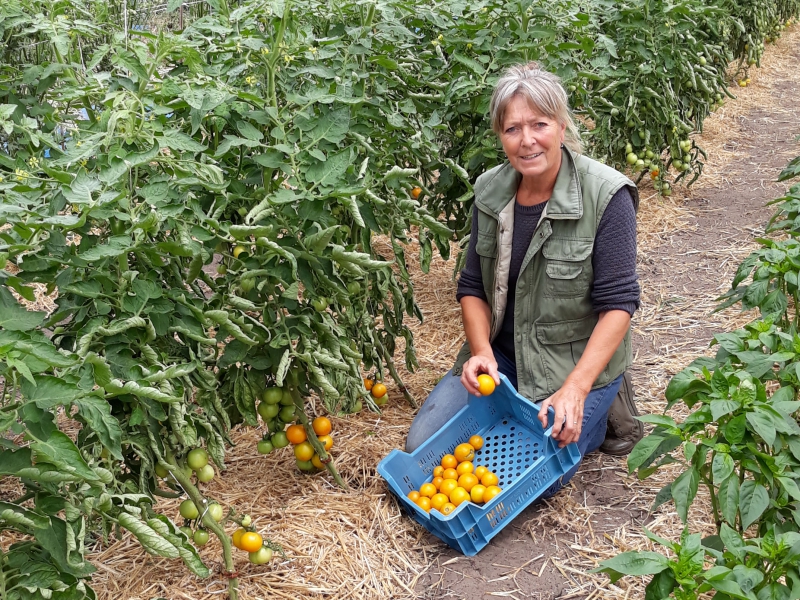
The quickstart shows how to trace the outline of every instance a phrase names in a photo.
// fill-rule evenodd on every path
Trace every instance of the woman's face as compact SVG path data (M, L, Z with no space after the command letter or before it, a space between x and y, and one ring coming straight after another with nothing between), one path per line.
M564 140L566 125L546 116L531 106L526 98L518 95L513 97L506 107L502 131L500 135L501 143L511 165L525 178L534 177L551 176L555 179L561 163L561 145Z

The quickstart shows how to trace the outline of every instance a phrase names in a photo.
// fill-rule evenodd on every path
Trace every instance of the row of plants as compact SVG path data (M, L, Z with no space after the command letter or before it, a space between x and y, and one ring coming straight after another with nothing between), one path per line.
M798 330L798 278L800 274L799 228L797 221L800 184L793 185L787 195L774 201L778 208L765 229L775 237L758 239L761 246L740 264L729 292L722 296L717 311L738 303L744 311L758 309L760 317L739 330L714 335L712 346L718 348L714 357L700 357L672 378L666 390L667 410L681 404L683 418L674 418L666 414L644 416L639 419L656 427L637 444L628 459L628 470L643 480L668 465L680 474L660 490L651 510L672 501L685 528L679 542L666 540L645 529L648 539L670 551L669 555L646 551L626 552L602 562L596 571L609 573L613 582L624 575L653 575L646 589L646 600L669 598L689 600L714 592L717 599L784 600L800 597L800 427L797 420L800 409L800 334ZM704 538L692 530L693 517L709 509L717 532ZM798 157L780 175L781 182L800 174ZM708 499L698 506L697 494L701 486L708 492Z
M257 450L265 454L292 442L298 467L307 472L324 467L340 485L347 485L328 454L332 438L317 431L311 418L319 412L350 413L385 405L387 379L413 404L393 361L399 347L409 370L417 364L406 317L423 318L415 302L406 252L417 242L420 268L426 273L436 248L446 259L455 231L466 224L474 176L502 160L484 114L498 74L510 63L535 59L561 74L586 125L590 151L614 164L664 169L678 159L680 176L699 171L701 153L686 137L726 92L723 73L744 30L750 45L774 34L797 8L795 1L770 2L767 16L750 24L735 5L708 6L700 1L560 2L322 3L309 0L212 0L193 8L183 30L129 29L125 2L10 0L0 5L0 337L0 478L0 530L15 532L16 541L0 555L0 598L93 597L86 547L126 529L153 555L183 560L198 577L210 575L195 548L211 533L220 539L231 598L238 590L233 546L246 548L257 565L279 545L258 535L248 517L213 500L204 485L224 469L232 426L260 427L265 435ZM158 497L182 498L183 530L154 504ZM57 295L53 311L32 311L19 300L36 301L37 291ZM214 463L199 466L199 450ZM705 70L688 75L695 59Z

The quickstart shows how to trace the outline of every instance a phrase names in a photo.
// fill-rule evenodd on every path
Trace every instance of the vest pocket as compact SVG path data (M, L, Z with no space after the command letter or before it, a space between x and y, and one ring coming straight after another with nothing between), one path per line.
M536 336L540 346L540 356L544 367L548 390L551 394L558 390L572 371L584 352L598 319L595 314L579 319L547 323L536 323ZM608 378L607 367L600 375L595 383L600 383Z
M475 248L478 255L485 257L496 258L497 256L497 240L495 236L491 235L485 235L478 232L478 236Z
M591 264L591 254L594 240L581 238L551 237L544 246L542 252L545 259L545 265L546 279L544 289L545 297L570 298L585 296L588 292L591 284L592 271Z

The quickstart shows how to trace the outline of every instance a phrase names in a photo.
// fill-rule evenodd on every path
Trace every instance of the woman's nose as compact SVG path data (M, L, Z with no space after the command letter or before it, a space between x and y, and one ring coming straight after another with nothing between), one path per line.
M522 134L522 138L523 143L527 146L531 146L535 145L536 141L535 135L531 129L524 128Z

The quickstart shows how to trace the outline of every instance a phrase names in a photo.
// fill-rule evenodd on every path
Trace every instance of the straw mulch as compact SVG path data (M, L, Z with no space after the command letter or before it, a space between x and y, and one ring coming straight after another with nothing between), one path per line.
M332 454L350 489L337 489L325 473L309 476L298 473L290 449L261 457L254 450L261 432L241 427L232 432L237 446L229 451L226 471L205 487L208 494L225 506L251 514L259 532L284 548L268 567L251 566L243 552L236 552L241 598L354 599L441 597L451 594L435 583L448 564L436 564L442 545L401 513L375 469L378 462L392 449L401 447L414 414L397 390L390 386L390 404L381 416L366 412L344 418L333 417L335 444ZM699 354L708 351L709 331L730 330L752 318L733 311L711 315L715 297L726 288L737 264L755 245L749 240L762 224L753 222L751 231L728 231L708 259L709 269L696 275L706 283L699 290L671 288L669 278L649 278L654 264L670 264L671 257L664 253L676 232L691 230L702 190L723 186L744 174L731 172L727 167L756 147L767 148L771 140L734 134L744 115L766 106L765 119L791 118L788 100L777 103L769 83L793 71L800 33L795 27L769 48L762 68L750 74L754 83L707 120L700 142L712 160L692 192L678 188L670 199L659 198L647 181L642 185L639 236L643 297L632 328L640 346L634 369L639 399L644 412L661 413L664 405L663 391L670 377ZM522 572L541 575L545 569L557 569L568 585L563 598L642 598L644 578L626 578L611 586L606 576L586 574L600 560L630 549L653 549L640 528L656 492L675 475L666 471L641 482L627 475L624 460L594 455L586 459L581 474L597 471L619 489L619 497L605 507L592 504L573 486L567 487L525 524L534 541L556 540L558 551L545 556L532 549L531 559L500 574L497 596L528 598L533 596L515 582ZM98 568L92 584L100 598L142 600L158 597L195 600L224 597L227 582L219 572L221 553L216 539L200 550L203 558L216 572L207 580L196 579L180 562L149 557L130 535L104 545L98 540L89 557ZM453 261L434 260L428 275L413 265L415 293L426 320L413 326L420 367L414 374L403 373L405 383L420 402L449 368L463 337L453 278ZM677 540L682 526L670 503L661 508L646 524L653 532ZM597 526L600 515L613 509L628 511L634 521L610 529ZM706 509L694 509L692 529L709 533L714 529ZM178 520L177 501L159 501L158 508ZM41 294L33 308L51 311L53 298ZM774 172L764 172L763 186L774 180Z

